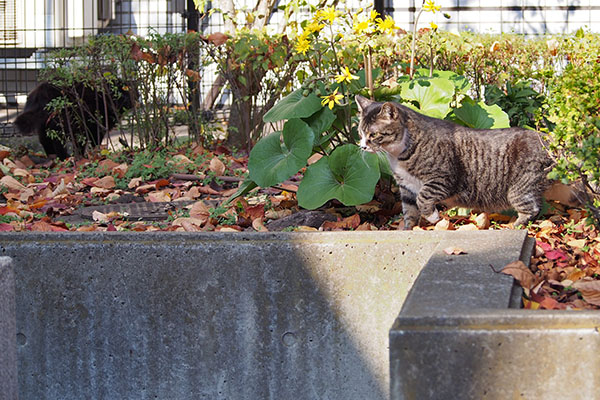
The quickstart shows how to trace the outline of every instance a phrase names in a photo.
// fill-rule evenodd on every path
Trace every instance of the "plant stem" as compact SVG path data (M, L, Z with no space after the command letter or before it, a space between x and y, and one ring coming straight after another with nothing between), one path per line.
M415 55L416 41L417 27L418 21L423 11L422 7L416 17L413 27L413 34L411 48L411 55L410 64L409 75L411 79L413 78L414 74L414 63Z

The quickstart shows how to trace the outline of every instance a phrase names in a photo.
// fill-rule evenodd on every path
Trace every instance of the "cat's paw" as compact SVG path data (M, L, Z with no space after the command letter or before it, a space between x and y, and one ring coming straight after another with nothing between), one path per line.
M432 224L433 224L437 223L440 219L440 217L437 209L434 209L434 212L430 215L425 217L428 222Z

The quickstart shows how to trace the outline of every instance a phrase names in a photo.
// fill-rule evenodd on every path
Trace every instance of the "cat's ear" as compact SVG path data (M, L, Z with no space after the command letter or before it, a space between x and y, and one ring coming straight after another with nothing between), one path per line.
M373 101L364 97L360 95L355 95L355 100L358 106L358 112L362 114L367 107L373 103Z
M399 111L397 107L392 103L391 102L387 102L382 105L379 115L380 116L387 119L391 120L395 120L399 119Z

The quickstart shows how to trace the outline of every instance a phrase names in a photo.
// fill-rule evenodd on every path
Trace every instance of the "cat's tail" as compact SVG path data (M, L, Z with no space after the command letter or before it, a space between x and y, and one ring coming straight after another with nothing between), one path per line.
M556 181L544 192L544 199L552 201L556 201L564 205L571 207L583 207L586 203L586 201L589 197L583 183L580 181L569 184L566 184ZM598 197L597 195L593 195L593 197Z

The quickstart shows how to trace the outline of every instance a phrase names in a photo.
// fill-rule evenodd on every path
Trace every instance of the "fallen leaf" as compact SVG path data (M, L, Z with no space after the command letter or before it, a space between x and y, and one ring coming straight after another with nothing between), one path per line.
M0 223L0 232L2 232L13 231L14 229L12 225L7 223Z
M139 187L142 182L142 179L139 177L135 177L137 178L132 178L128 184L128 188L131 189Z
M467 254L467 252L462 249L458 247L453 246L449 246L451 247L448 247L443 250L446 254L450 255L454 255Z
M373 200L369 202L364 204L355 206L356 210L360 212L369 213L373 213L377 212L381 210L381 203L375 200Z
M559 302L553 298L548 296L545 296L543 300L539 303L540 308L545 309L551 310L555 309L559 309L562 307L559 307Z
M572 240L568 240L566 244L571 247L581 249L587 245L587 240L585 239L574 239Z
M257 218L252 221L252 227L258 232L268 232L268 230L264 225L262 218Z
M0 180L0 187L5 187L9 190L14 191L21 191L26 189L26 187L12 177L7 175L7 176L2 177Z
M474 224L472 223L464 225L463 225L457 228L456 230L459 231L476 231L480 229Z
M93 186L104 189L114 189L116 185L115 182L114 177L109 175L97 180L93 182Z
M478 229L483 230L488 229L490 226L490 219L488 214L486 213L482 213L473 218L474 222Z
M105 223L109 222L109 218L108 215L99 211L95 210L92 214L92 219L97 222L104 223Z
M434 230L439 231L445 231L450 230L452 225L449 220L443 219L442 219L436 223L434 227Z
M226 168L225 164L217 157L213 157L210 162L209 164L209 168L213 173L214 171L215 175L220 176L224 175Z
M268 219L279 219L288 216L292 214L292 210L286 209L282 210L269 210L265 212L265 218Z
M502 273L513 276L514 279L518 281L523 288L530 289L535 285L536 281L535 275L533 273L522 261L518 260L511 263L505 266L501 271Z
M337 221L326 221L320 226L325 230L348 229L356 229L360 224L360 218L359 214L354 214L354 215L347 217Z
M574 282L572 286L578 290L582 295L585 301L596 306L600 306L600 280L590 280L586 279Z

